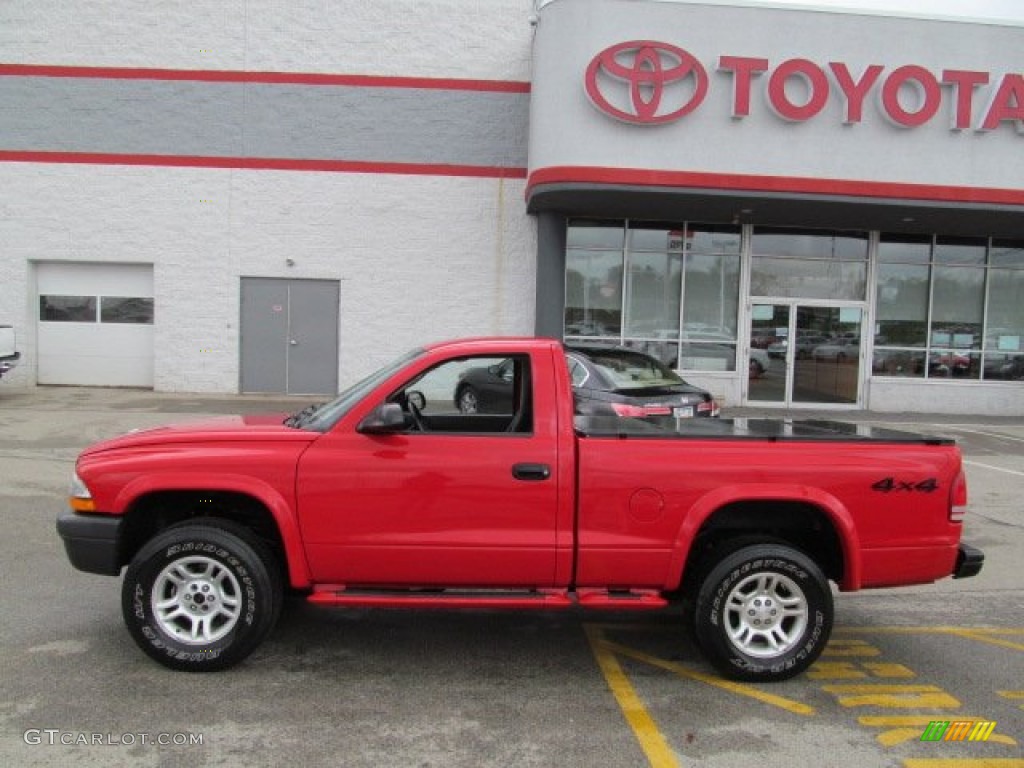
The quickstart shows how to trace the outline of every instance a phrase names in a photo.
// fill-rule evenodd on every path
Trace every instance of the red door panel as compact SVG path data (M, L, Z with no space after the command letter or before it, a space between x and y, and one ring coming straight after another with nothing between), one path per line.
M301 459L298 482L300 521L314 580L321 583L376 585L547 586L554 584L557 517L556 449L554 439L525 435L472 435L415 433L375 437L356 433L327 434L313 445ZM524 463L551 466L551 475L545 480L514 478L513 467Z

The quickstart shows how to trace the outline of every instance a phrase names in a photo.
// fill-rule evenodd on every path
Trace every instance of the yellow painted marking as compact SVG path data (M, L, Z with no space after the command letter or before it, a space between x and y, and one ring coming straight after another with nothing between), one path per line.
M838 704L845 707L872 706L888 708L921 708L948 709L961 707L961 702L938 687L930 685L845 684L824 686L823 690L837 695Z
M888 748L909 741L919 741L924 729L936 719L936 715L885 715L883 716L864 716L858 717L858 723L864 727L873 728L887 728L884 732L876 736L877 741ZM1002 734L993 734L987 739L988 743L998 743L1010 746L1017 746L1016 740ZM972 722L988 722L986 718L964 715L958 715L958 720Z
M845 627L836 631L848 634L943 634L955 636L965 639L1020 651L1024 651L1024 643L1004 639L999 636L1012 635L1024 635L1024 628L982 628L940 627ZM824 653L828 655L828 647Z
M881 650L860 639L842 638L833 638L823 652L822 657L873 657L881 655Z
M651 768L679 768L680 764L652 717L644 706L637 693L603 636L601 630L588 624L585 629L592 651L611 691L646 756Z
M881 655L881 650L868 646L866 647L840 648L834 648L828 647L823 651L822 656L827 658L842 657L876 657Z
M1000 697L1012 700L1024 700L1024 690L1017 690L1015 691L997 691L997 693ZM1019 708L1024 710L1024 704L1021 704Z
M916 673L902 664L878 662L824 662L818 661L807 672L808 679L816 680L831 679L835 680L854 679L864 679L870 677L893 679L897 678L907 679L916 677Z
M987 635L975 630L956 630L949 633L963 638L1020 651L1024 651L1024 643L1014 642L1000 638Z
M1024 759L1020 758L914 758L902 760L903 768L1024 768Z
M815 715L815 709L807 704L763 691L750 685L726 680L717 676L694 670L674 662L667 661L628 647L606 640L605 645L615 653L672 672L678 676L699 681L739 695L746 696L795 714L810 716Z
M1012 746L1017 746L1018 742L1014 739L1004 734L992 734L987 740L986 738L987 743L997 743Z
M867 646L870 644L866 641L858 638L846 638L833 636L829 641L828 646L829 648L842 647Z
M856 662L826 662L818 661L810 668L806 674L808 678L812 680L833 679L863 679L867 677L867 673L856 668Z
M881 678L900 678L907 679L916 677L916 673L904 665L896 663L868 662L864 662L863 666L869 670L873 676Z
M981 627L967 628L960 626L888 626L860 627L842 626L834 630L840 637L844 635L887 634L956 634L968 631L975 634L996 636L1005 635L1024 635L1024 627L1008 628ZM829 643L836 642L835 636Z

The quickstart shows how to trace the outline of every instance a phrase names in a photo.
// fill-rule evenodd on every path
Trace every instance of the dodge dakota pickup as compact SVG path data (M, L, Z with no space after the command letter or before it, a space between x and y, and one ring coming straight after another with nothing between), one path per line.
M821 654L833 625L833 592L914 584L975 575L982 568L983 554L960 541L967 494L959 449L949 439L822 421L632 418L598 408L577 408L563 346L552 339L494 338L448 342L415 350L332 399L289 416L227 417L136 432L88 447L77 460L67 510L56 523L72 565L86 572L123 576L122 613L133 639L150 657L171 668L193 671L224 669L246 658L274 627L287 590L319 606L656 610L678 599L681 626L720 673L740 680L773 681L799 674ZM508 367L512 394L502 412L464 413L455 396L464 371L494 365Z

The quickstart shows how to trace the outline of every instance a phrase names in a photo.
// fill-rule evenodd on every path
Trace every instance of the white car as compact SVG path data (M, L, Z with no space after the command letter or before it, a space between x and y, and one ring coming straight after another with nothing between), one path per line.
M840 362L855 358L859 355L859 339L853 338L838 338L829 343L817 346L812 350L813 358L818 361L829 360Z
M9 372L17 363L20 358L20 353L16 351L16 340L14 328L8 325L0 325L0 377Z

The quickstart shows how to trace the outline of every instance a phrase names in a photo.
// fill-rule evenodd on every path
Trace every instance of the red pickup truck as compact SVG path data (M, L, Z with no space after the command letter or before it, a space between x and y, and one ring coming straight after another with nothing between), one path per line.
M223 669L244 659L272 630L288 587L319 606L657 609L679 599L684 623L709 661L730 678L766 681L784 679L805 670L824 649L833 623L832 581L842 592L976 575L984 555L960 541L967 492L958 449L950 440L832 422L741 419L624 418L592 401L580 408L561 344L553 340L501 338L450 342L416 350L358 383L331 401L290 416L232 417L136 432L91 446L78 457L69 505L56 525L75 568L115 576L126 566L121 607L132 637L148 655L171 668L198 671ZM460 412L455 394L467 372L496 364L508 369L506 406L488 414Z

